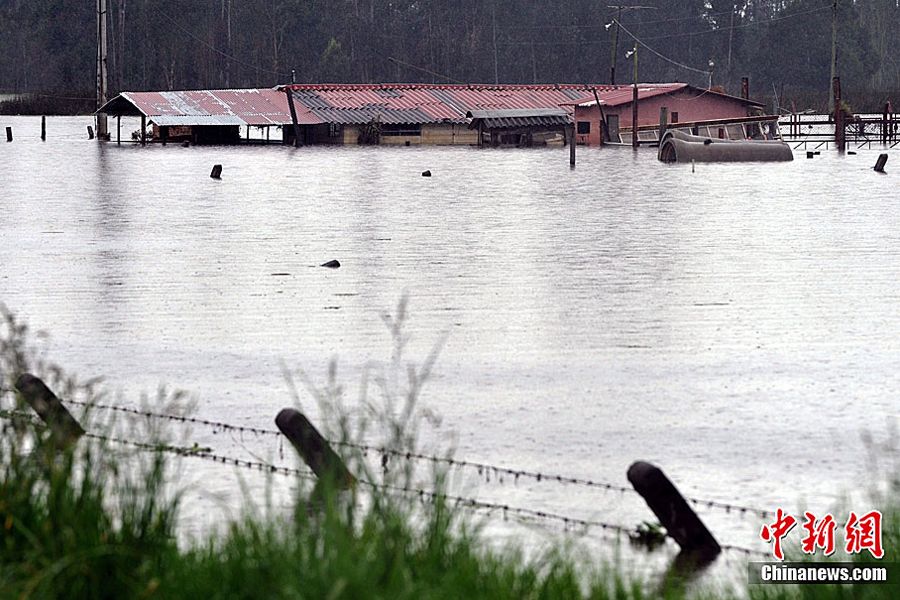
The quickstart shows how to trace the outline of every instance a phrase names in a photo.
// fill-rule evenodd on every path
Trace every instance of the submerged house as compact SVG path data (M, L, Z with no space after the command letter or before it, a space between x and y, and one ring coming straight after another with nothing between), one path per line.
M665 107L668 127L686 129L687 133L725 139L753 137L754 129L760 136L776 116L763 115L764 105L745 97L732 96L720 91L697 88L684 83L664 83L660 84L638 84L637 118L639 143L658 143L661 111ZM598 91L597 97L576 104L574 115L578 144L597 145L608 143L632 144L632 130L634 85L623 85Z
M237 143L243 128L258 127L269 129L278 128L277 140L287 144L346 144L527 145L565 142L564 129L571 126L575 103L591 96L590 87L582 85L298 84L273 89L213 90L155 92L122 92L98 110L119 119L123 116L142 117L142 132L152 127L151 141L172 141L187 139L195 143ZM118 125L114 139L121 140L121 131Z
M417 144L468 145L525 145L565 142L563 132L566 126L571 127L574 104L591 96L590 87L583 85L477 85L451 84L296 84L278 88L290 95L298 121L296 133L287 133L289 142L299 133L301 144L334 143L344 144L371 143L411 145Z
M209 90L156 92L122 92L98 110L118 118L114 139L121 140L121 116L141 117L140 141L190 141L194 143L236 143L248 139L251 127L264 129L263 140L298 145L316 144L451 145L523 146L563 144L573 137L578 144L630 143L633 86L580 85L572 84L532 85L394 84L290 84L271 89ZM690 128L690 133L727 138L738 135L733 123L761 121L762 105L748 99L678 83L638 84L638 141L657 144L660 109L666 106L670 123ZM740 135L748 135L748 129L740 124ZM708 129L697 130L699 122Z

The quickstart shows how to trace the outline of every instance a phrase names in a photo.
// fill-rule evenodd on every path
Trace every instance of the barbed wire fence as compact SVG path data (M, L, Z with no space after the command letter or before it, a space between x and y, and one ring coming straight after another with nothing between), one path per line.
M587 519L535 508L517 506L435 491L417 487L376 482L360 479L358 484L373 490L416 497L425 502L446 502L463 509L485 513L489 516L500 514L505 521L510 518L523 522L553 523L562 526L566 533L579 532L583 534L598 532L620 539L623 535L633 539L638 533L638 529L596 519ZM502 475L510 476L516 482L523 478L542 483L569 485L638 495L633 488L609 482L497 465L399 450L379 446L339 440L325 440L331 444L381 456L383 466L389 457L409 461L422 461L477 471L479 475L489 472L495 474L495 480L502 482ZM207 448L179 446L131 440L88 432L84 435L91 439L122 445L144 451L170 453L185 458L192 458L263 473L313 481L317 479L312 471L272 464L262 461L247 460L216 453ZM195 417L169 414L107 404L60 399L63 403L88 409L106 410L144 418L210 427L216 430L284 439L283 434L278 430L239 425ZM772 513L766 510L723 502L684 496L686 500L697 506L722 510L729 514L740 515L750 514L767 519ZM767 553L731 544L719 544L723 550L748 556L768 557ZM28 413L20 411L0 411L0 419L19 418L27 419L36 426L43 426L42 422ZM15 390L0 387L0 393L16 394Z

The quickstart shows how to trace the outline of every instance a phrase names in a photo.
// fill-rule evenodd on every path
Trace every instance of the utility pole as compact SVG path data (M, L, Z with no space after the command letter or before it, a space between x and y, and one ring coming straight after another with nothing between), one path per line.
M728 50L727 65L728 77L730 78L731 74L732 60L733 34L734 34L734 17L737 10L737 6L733 4L732 10L730 18L729 33Z
M615 86L615 75L617 60L617 50L620 26L619 25L619 20L621 17L623 6L617 6L617 15L615 21L615 27L612 50L610 72L610 84Z
M615 29L613 36L613 41L611 57L610 74L610 85L616 85L615 75L617 63L618 42L620 26L620 21L623 10L633 10L656 9L656 7L650 6L622 5L607 5L607 8L616 9L616 17L611 22L606 25L607 31L614 23Z
M495 85L499 84L498 67L498 53L497 40L496 17L496 4L497 0L492 1L492 36L494 60L494 75Z
M832 13L832 41L830 81L833 82L837 74L837 22L838 0L833 0ZM834 87L832 84L829 96L829 106L828 104L829 113L835 113L835 106Z
M97 108L103 107L107 100L107 0L97 0ZM97 139L102 142L108 139L107 115L103 113L97 113Z
M638 129L638 99L639 95L638 90L638 44L635 43L633 50L626 54L626 58L632 56L634 60L633 73L633 87L632 110L632 143L633 149L637 150L639 146Z

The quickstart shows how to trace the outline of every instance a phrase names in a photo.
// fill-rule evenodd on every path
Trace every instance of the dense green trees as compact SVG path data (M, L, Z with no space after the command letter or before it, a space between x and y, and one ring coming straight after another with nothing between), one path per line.
M109 0L110 89L168 89L263 86L290 81L292 69L300 82L346 81L493 82L496 78L501 82L609 82L614 26L606 28L618 11L599 0ZM796 94L808 90L825 97L830 73L832 0L641 0L640 4L654 9L623 9L622 26L659 54L640 48L640 79L650 81L679 80L706 85L708 76L675 63L706 72L712 60L712 83L736 92L741 76L750 76L755 94L776 89ZM96 25L94 0L1 0L0 5L0 90L92 93L94 82ZM847 91L879 90L883 93L900 88L900 55L891 35L900 29L899 0L839 0L839 71ZM631 82L631 66L623 55L635 42L622 30L617 51L619 82Z

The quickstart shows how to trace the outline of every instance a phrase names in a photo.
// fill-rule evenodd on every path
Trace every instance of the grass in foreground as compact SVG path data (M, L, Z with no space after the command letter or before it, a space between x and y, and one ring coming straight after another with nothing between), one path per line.
M489 545L468 515L441 502L421 505L417 500L374 492L365 499L341 498L326 486L317 501L302 487L291 515L269 517L251 516L231 523L226 530L181 548L176 542L176 523L182 497L166 487L166 454L150 452L125 453L101 440L83 439L70 448L61 449L47 432L22 419L0 419L0 599L51 598L205 598L547 598L679 598L685 595L683 586L660 590L657 582L635 581L613 567L596 565L576 557L572 549L558 548L530 560L514 548L499 550ZM19 372L32 368L70 394L92 394L91 385L83 386L37 361L21 339L28 332L7 317L5 331L0 331L0 387L8 388ZM730 592L698 591L695 597L810 598L887 598L896 588L881 586L799 586L780 588L738 586ZM895 513L886 519L885 545L890 558L897 546L898 524ZM401 423L388 435L409 441ZM891 491L896 499L897 481Z

